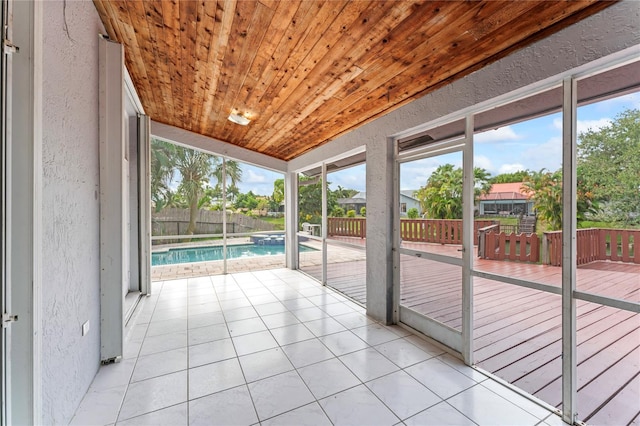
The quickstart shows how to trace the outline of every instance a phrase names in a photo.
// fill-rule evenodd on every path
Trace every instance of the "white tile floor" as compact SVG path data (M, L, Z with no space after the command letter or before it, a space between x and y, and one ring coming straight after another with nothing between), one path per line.
M465 425L549 425L561 423L558 417L463 364L437 347L399 327L382 326L365 316L364 309L298 272L281 269L153 283L153 296L144 298L128 328L123 361L101 368L71 423L75 425L303 425Z

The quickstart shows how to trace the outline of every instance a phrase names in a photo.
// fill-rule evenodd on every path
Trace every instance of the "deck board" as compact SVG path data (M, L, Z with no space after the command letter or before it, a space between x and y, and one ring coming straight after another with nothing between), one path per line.
M636 374L634 378L627 383L625 387L618 392L604 407L588 420L592 424L629 424L636 425L640 424L640 404L637 403L640 399L640 375ZM637 401L636 404L630 404L629 401Z
M561 403L561 299L558 295L474 277L474 354L478 365L556 407ZM640 391L640 315L578 300L576 304L578 335L578 390L579 417L597 424L640 424L640 407L637 402ZM461 267L403 255L401 259L401 304L459 330L462 322L461 297ZM640 301L640 265L601 261L578 267L577 290L636 302ZM560 267L515 262L474 259L474 269L560 287L562 275ZM348 262L327 264L327 284L364 305L366 299L366 261ZM307 273L320 277L321 265L305 267ZM439 246L444 253L457 256L456 247Z

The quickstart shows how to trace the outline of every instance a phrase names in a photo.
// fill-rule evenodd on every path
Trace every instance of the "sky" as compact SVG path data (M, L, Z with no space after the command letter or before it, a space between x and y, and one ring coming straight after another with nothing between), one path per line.
M561 167L562 143L562 125L561 114L557 113L520 123L477 134L474 139L474 166L484 168L493 175L526 169L538 171L543 168L554 171ZM578 108L578 133L589 129L596 130L610 123L618 113L629 108L640 108L640 92L639 92ZM425 185L430 174L441 164L450 163L460 167L463 161L460 152L437 157L401 164L401 190L415 190ZM252 166L243 163L243 176L239 187L242 194L250 191L258 195L271 195L273 191L273 183L276 179L283 178L282 174ZM360 165L344 170L328 174L329 187L334 190L339 186L365 192L365 181L366 165Z

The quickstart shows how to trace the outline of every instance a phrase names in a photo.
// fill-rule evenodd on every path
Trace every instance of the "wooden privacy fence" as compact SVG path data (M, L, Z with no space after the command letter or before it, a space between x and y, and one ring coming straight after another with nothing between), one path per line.
M640 230L616 229L605 229L594 228L590 229L579 229L576 234L577 256L577 266L600 260L608 260L640 264L640 249L637 245L640 241ZM554 266L562 266L562 230L552 232L545 232L542 241L542 262Z
M166 208L161 211L152 213L152 236L167 235L181 235L185 233L189 223L189 209ZM238 232L271 231L276 229L274 224L255 218L237 213L227 214L227 232L233 233ZM222 233L223 223L223 212L200 209L197 217L195 234L207 234Z
M462 220L418 219L401 219L401 239L405 241L450 244L462 244ZM328 236L345 236L366 238L366 218L336 218L332 217L328 219ZM499 222L488 220L479 220L474 222L474 241L477 241L479 229Z

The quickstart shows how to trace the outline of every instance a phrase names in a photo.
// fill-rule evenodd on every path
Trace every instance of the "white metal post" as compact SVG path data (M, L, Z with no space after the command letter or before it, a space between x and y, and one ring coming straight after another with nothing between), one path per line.
M327 181L327 176L326 163L323 162L321 169L322 195L322 203L321 210L322 214L321 223L322 251L322 285L327 285L327 240L326 242L327 234L327 226L328 222L327 217L327 192L328 188Z
M577 183L576 172L576 159L577 141L576 137L577 83L572 77L566 77L563 82L563 188L562 237L562 376L563 420L567 423L572 424L577 420L576 381L576 306L574 296L576 285L576 188Z
M285 250L286 267L295 270L299 268L298 245L298 237L297 233L298 229L298 174L294 172L286 172L285 177Z
M140 292L147 295L151 295L151 197L150 168L151 164L150 155L150 118L145 115L138 115L138 215L139 225L138 229L139 233L138 239L139 243L139 270Z
M222 173L222 187L223 209L223 266L223 274L228 274L227 267L227 210L226 206L227 202L226 193L226 157L223 157L222 160L223 164Z
M465 129L465 142L463 150L463 216L462 255L463 259L462 274L462 355L466 364L473 365L473 279L471 272L474 248L474 186L473 147L474 119L473 115L466 116Z
M43 2L23 2L10 0L4 4L8 27L3 27L2 45L5 64L6 91L3 95L5 119L3 129L5 140L4 184L5 220L6 228L2 229L5 246L3 270L5 305L8 323L3 331L5 363L2 378L6 387L2 396L3 420L6 424L42 424L41 362L42 346L41 320L42 256L42 117L43 76L42 72L43 54Z

